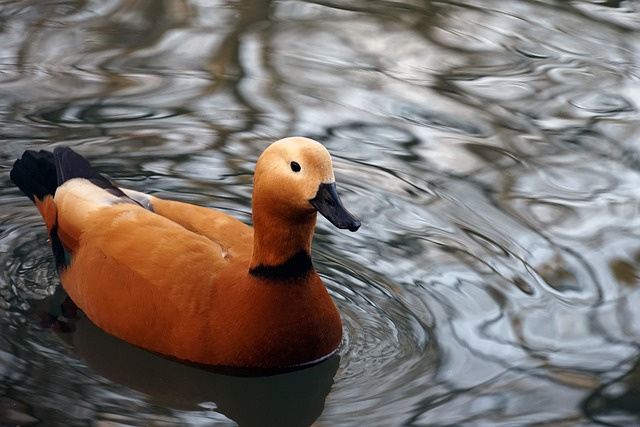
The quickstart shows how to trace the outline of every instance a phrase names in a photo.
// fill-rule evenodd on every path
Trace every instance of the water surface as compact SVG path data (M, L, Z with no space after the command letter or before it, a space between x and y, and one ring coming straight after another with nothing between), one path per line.
M640 425L640 271L640 123L637 104L640 94L640 13L631 1L243 1L0 1L0 263L0 423L31 425L87 425L98 422L132 425L424 426L433 425ZM269 142L291 134L317 138L331 151L343 201L364 223L358 234L343 233L320 219L314 245L314 261L344 319L344 339L337 356L310 369L262 378L237 377L201 371L140 351L96 330L85 318L69 334L42 327L40 314L57 310L62 300L44 228L32 204L11 185L7 172L23 150L69 145L89 158L100 170L125 187L220 209L249 223L253 164Z

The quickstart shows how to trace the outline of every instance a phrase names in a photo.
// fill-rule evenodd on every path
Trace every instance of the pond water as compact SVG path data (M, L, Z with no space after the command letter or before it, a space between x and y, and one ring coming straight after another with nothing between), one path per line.
M29 0L0 3L0 424L80 426L84 425L399 426L454 425L640 425L640 116L640 6L633 1L365 0L287 1ZM23 150L69 145L90 159L100 170L125 187L220 209L249 223L253 164L269 142L292 134L319 139L332 153L343 202L364 222L359 233L344 233L320 218L314 243L314 262L344 318L344 339L337 356L309 369L266 377L240 377L198 370L143 352L101 332L83 318L70 334L41 326L41 315L59 308L58 282L44 227L34 207L9 181L10 166Z

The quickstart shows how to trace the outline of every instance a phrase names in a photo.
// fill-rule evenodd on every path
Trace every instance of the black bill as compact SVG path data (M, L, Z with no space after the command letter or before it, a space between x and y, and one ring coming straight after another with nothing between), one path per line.
M360 221L347 210L342 203L338 195L335 183L322 183L319 187L316 197L309 201L311 205L336 227L342 229L348 229L353 232L357 231L361 225Z

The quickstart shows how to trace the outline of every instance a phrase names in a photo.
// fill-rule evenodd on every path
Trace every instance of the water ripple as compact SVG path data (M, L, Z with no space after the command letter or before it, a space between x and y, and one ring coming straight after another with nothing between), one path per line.
M344 412L343 405L354 405L359 406L362 416L359 420L372 423L379 422L385 418L375 414L374 408L386 408L396 411L399 405L408 409L412 403L403 398L400 403L397 392L407 396L414 395L418 401L418 391L435 375L439 357L431 325L427 324L429 317L428 308L415 298L411 304L408 300L412 296L402 297L398 296L399 287L375 282L370 277L356 289L352 278L338 274L334 269L326 279L336 298L344 320L345 335L341 353L345 361L336 377L335 393L341 398L329 420L338 420L346 416L351 410ZM341 278L352 281L347 287L331 285ZM347 384L360 384L360 391L356 393L352 387L346 387ZM394 378L390 380L386 372L395 372Z
M110 122L119 122L161 119L176 116L184 112L181 111L159 110L138 106L127 105L74 105L66 106L53 110L49 110L32 115L31 118L36 121L42 120L56 123L69 124L107 124Z
M638 424L633 398L637 391L640 284L640 155L638 149L638 15L633 2L549 2L477 0L428 2L294 1L241 5L231 2L90 2L11 3L3 4L0 63L0 174L0 264L0 392L0 421L64 420L66 426L92 423L226 425L230 400L248 416L263 398L294 384L293 395L315 396L312 406L293 405L291 394L264 405L291 415L306 412L303 424L354 425L509 425ZM7 175L12 161L26 148L75 147L118 183L128 187L224 210L250 223L252 166L268 142L294 133L314 137L331 151L342 200L364 222L357 234L341 233L320 217L314 242L314 261L343 317L344 337L339 356L309 370L252 382L189 371L149 354L132 356L133 350L93 330L60 335L40 327L36 312L60 304L52 294L57 282L43 227L32 205L13 188ZM186 380L167 397L165 383L150 392L141 385L172 374ZM115 360L144 361L116 369Z

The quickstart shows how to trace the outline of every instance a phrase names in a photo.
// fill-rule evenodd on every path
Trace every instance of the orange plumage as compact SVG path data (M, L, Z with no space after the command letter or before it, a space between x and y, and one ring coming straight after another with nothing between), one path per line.
M279 367L297 365L321 359L333 353L342 339L340 315L310 261L311 242L318 210L338 227L356 231L360 222L344 209L336 192L330 155L319 143L305 138L287 138L269 146L258 161L254 178L253 209L254 229L221 212L183 203L165 200L117 187L96 172L85 160L70 149L56 149L53 153L27 151L14 166L10 177L36 204L46 223L63 286L69 295L91 320L107 332L145 349L199 364L249 367Z

